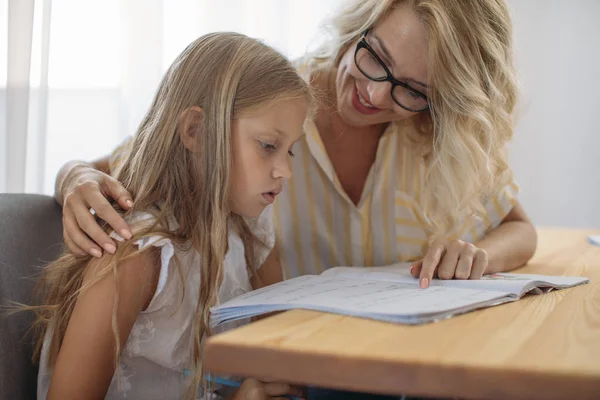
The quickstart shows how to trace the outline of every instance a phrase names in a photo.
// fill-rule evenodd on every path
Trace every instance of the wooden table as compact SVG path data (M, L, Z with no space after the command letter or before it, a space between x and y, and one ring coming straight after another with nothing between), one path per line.
M211 338L206 342L206 368L213 373L276 379L293 383L367 392L481 399L520 398L571 399L600 399L600 248L587 243L586 236L600 231L565 229L541 229L539 233L538 251L531 263L515 272L555 275L580 275L590 278L590 284L538 296L527 296L519 301L458 316L442 322L418 326L399 325L331 314L300 310L286 312Z

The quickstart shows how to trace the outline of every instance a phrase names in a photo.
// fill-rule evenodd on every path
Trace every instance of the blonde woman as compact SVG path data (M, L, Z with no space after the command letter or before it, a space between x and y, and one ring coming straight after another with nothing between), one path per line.
M119 211L130 228L130 233L114 232L108 225L101 229L115 241L116 249L97 258L66 253L45 269L41 283L45 306L32 307L38 314L41 354L37 399L197 399L205 389L202 365L202 341L210 333L209 308L266 283L281 280L281 271L273 253L274 233L271 218L271 204L291 174L292 145L303 136L303 125L311 99L310 88L285 58L270 47L240 34L220 33L203 36L188 46L166 73L153 102L138 131L121 154L119 165L112 173L137 200L128 212ZM299 393L288 385L248 379L232 398L260 400Z
M444 279L477 279L486 273L511 270L528 262L536 248L536 231L516 197L518 190L507 163L505 148L513 133L512 114L517 95L512 59L512 43L510 15L503 0L352 0L331 20L329 33L318 50L300 63L299 70L323 97L313 122L309 123L292 164L294 178L287 183L287 190L276 202L274 215L278 249L283 272L286 277L318 272L336 265L370 266L412 261L411 271L425 289L433 277ZM128 225L109 207L106 197L115 199L124 207L135 198L112 176L111 166L107 158L91 164L71 162L62 169L57 180L56 199L64 206L65 240L73 252L96 254L114 251L114 242L99 229L89 208L118 231L128 231Z

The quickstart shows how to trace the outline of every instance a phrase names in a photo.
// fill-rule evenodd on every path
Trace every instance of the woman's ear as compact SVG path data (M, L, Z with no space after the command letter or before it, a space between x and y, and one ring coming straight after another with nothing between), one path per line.
M192 106L184 111L180 116L178 128L180 137L182 142L187 149L195 153L200 151L201 136L203 132L204 120L204 110L198 106Z

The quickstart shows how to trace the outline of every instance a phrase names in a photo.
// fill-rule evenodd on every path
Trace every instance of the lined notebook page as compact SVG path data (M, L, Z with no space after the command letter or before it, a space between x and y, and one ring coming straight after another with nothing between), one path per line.
M411 316L448 311L491 300L505 297L507 293L483 290L437 287L432 287L426 290L420 289L416 280L410 283L401 283L388 281L359 279L337 276L327 277L310 275L296 278L271 286L247 293L226 303L226 307L245 307L261 305L291 305L314 306L324 310L345 310L362 314L370 313Z

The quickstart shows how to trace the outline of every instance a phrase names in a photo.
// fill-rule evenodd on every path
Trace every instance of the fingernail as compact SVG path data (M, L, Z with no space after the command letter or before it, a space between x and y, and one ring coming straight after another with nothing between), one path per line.
M420 287L424 289L428 287L429 286L429 282L428 278L422 278L420 282Z
M411 265L409 271L412 275L412 273L414 268L414 265Z
M133 202L131 200L127 200L126 203L129 208L133 207Z
M107 245L104 245L105 250L109 252L110 254L114 254L116 251L116 247L114 245L110 244L105 244Z
M91 249L90 252L94 257L99 258L103 255L102 254L99 250L95 249Z
M128 230L124 229L120 231L120 235L124 238L126 239L130 239L132 236L131 232Z

